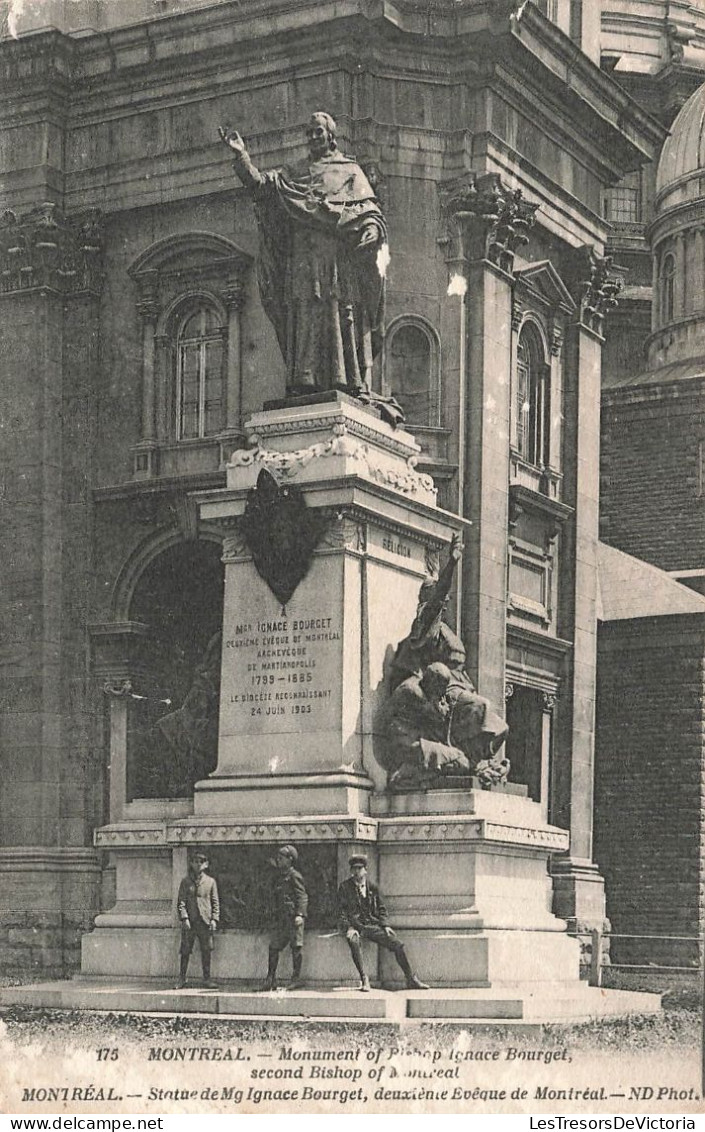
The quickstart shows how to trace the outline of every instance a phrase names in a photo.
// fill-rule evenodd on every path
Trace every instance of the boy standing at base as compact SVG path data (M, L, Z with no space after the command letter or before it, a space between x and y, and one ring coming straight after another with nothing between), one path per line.
M198 852L189 857L188 874L180 883L177 900L177 911L181 924L180 975L177 990L185 987L189 960L196 938L199 943L204 983L207 988L214 988L218 985L211 979L211 956L214 944L214 934L219 921L220 911L218 891L215 879L207 874L208 858L205 854Z
M276 870L271 892L271 922L267 977L261 988L263 992L277 989L276 974L280 952L290 944L292 955L292 979L288 985L288 990L300 989L303 985L301 974L303 951L304 923L308 907L308 897L302 876L295 867L298 861L298 852L293 845L285 845L278 849L274 863Z

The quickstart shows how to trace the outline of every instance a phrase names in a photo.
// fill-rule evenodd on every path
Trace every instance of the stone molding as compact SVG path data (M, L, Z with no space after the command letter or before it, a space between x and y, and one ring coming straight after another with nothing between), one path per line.
M152 822L141 825L133 824L129 826L125 825L118 827L111 826L98 828L94 833L94 845L100 849L109 849L121 847L163 847L167 845L166 830L165 823Z
M45 202L21 216L7 209L0 218L0 296L46 288L63 295L87 293L99 296L103 285L103 237L101 216L95 209L74 217L65 217L52 202Z
M23 846L0 848L0 873L35 872L53 872L60 871L72 874L78 872L99 873L101 868L99 856L94 847L65 847Z
M172 847L191 844L212 843L216 844L321 841L339 842L377 840L377 820L364 817L265 819L252 823L223 820L196 822L191 819L184 821L125 823L103 827L95 831L95 845L102 849L143 847L147 848Z
M347 551L353 554L375 556L375 547L370 545L370 533L377 532L391 535L423 547L425 574L438 576L440 552L444 544L429 534L425 539L400 522L396 523L383 516L370 517L355 507L343 506L320 509L329 523L314 549L314 555L331 552ZM216 525L223 528L223 549L222 562L227 563L250 561L252 556L244 536L239 526L239 517L216 520Z
M459 820L452 815L445 815L441 818L421 815L412 818L405 817L380 819L378 841L383 842L431 842L435 841L450 842L489 842L529 847L537 847L554 851L566 851L569 845L569 833L556 828L507 824L491 821L484 818L463 818Z
M102 849L125 848L162 848L193 844L271 843L293 841L332 842L364 841L385 843L432 842L487 842L567 852L570 833L556 828L520 826L471 817L458 818L453 815L419 815L414 817L374 818L363 817L266 819L251 823L228 820L127 823L103 827L95 831L95 846Z
M286 437L292 435L298 436L307 432L325 432L342 435L338 430L374 444L383 444L386 449L406 459L410 455L420 453L421 449L412 436L400 429L401 437L389 427L380 425L373 416L374 425L360 418L369 415L365 409L361 409L358 404L349 402L342 404L331 403L330 409L324 404L321 412L307 416L297 414L281 419L272 419L273 413L267 412L256 414L245 425L250 446L255 447L265 439Z
M511 844L526 845L536 845L558 851L568 850L570 840L569 832L557 829L522 827L486 821L483 833L484 839Z

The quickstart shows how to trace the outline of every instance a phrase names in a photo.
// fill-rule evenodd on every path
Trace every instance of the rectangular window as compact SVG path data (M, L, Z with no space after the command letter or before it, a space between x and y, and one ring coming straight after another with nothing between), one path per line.
M605 219L615 224L628 223L639 223L641 219L641 198L640 175L638 170L624 179L620 184L606 190L603 210Z
M185 439L197 438L199 434L199 391L200 349L198 344L188 343L181 346L180 353L180 438Z

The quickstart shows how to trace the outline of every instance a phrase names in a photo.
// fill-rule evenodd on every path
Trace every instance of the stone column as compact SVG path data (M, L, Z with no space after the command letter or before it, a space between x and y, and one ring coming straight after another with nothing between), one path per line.
M221 452L221 464L226 465L233 451L239 446L243 438L242 423L242 365L241 312L245 303L245 287L240 274L230 278L222 293L227 308L227 328L226 337L227 349L225 361L225 403L224 428L219 437Z
M149 271L139 277L140 295L136 306L142 321L142 352L143 356L142 377L142 394L141 439L134 452L134 473L137 478L146 478L155 474L156 424L155 336L155 331L159 307L157 293L158 275L157 271Z
M569 328L566 352L564 501L574 507L574 519L565 529L560 608L561 634L573 640L556 721L559 748L565 756L555 764L553 780L552 821L571 830L570 854L553 860L555 906L557 914L572 923L598 925L604 920L604 884L592 860L594 754L599 516L599 437L603 319L606 312L615 304L620 282L610 277L608 261L592 253L582 256L576 278L590 281L580 285L578 320Z
M526 240L537 206L524 203L520 193L511 192L494 173L478 178L471 174L448 187L444 207L464 265L467 336L466 420L460 424L465 430L464 516L472 521L464 562L462 636L468 650L468 668L480 691L494 703L503 703L506 643L506 576L508 545L508 509L507 486L509 480L513 262L515 249Z
M241 349L240 312L244 305L245 293L241 279L233 279L228 284L223 293L228 315L227 333L226 390L226 403L225 426L226 430L238 430L241 425L242 398L241 381Z
M5 848L2 883L5 896L0 921L11 925L14 912L21 912L25 923L36 913L55 934L43 964L54 967L57 956L74 952L66 927L80 924L96 897L98 871L94 852L85 843L93 817L87 783L76 780L75 767L91 757L85 726L90 711L80 674L84 656L82 626L90 569L89 552L66 573L67 529L77 544L90 523L90 451L88 443L94 410L98 298L102 281L100 231L93 213L68 221L53 204L44 204L19 217L6 210L0 221L0 304L4 326L3 390L9 414L3 440L5 511L0 540L4 570L0 605L5 649L12 662L3 670L0 691L0 807L3 817L0 839ZM71 877L72 862L88 872Z
M109 808L111 821L120 821L124 815L127 798L127 742L129 701L128 697L130 689L129 680L121 684L105 683L104 690L109 697L109 725L110 729L109 752Z
M701 226L694 231L691 237L693 249L692 309L693 313L703 309L705 302L705 230Z
M553 716L556 698L553 694L543 692L542 697L541 760L540 794L541 814L544 821L552 820L550 813L550 799L552 760L553 730Z
M692 281L688 277L686 253L686 235L681 230L676 237L676 262L674 314L677 319L686 316L688 301L688 292L692 285Z

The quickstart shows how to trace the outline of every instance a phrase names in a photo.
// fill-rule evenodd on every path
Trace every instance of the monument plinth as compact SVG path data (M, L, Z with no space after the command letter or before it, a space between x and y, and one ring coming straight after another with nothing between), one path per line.
M409 434L382 421L379 413L340 392L256 413L246 425L250 446L232 455L225 488L196 496L202 520L222 530L225 577L218 754L216 771L196 785L191 808L131 803L123 817L96 832L96 843L114 853L119 899L84 942L85 973L172 974L179 948L166 883L174 894L190 847L206 849L231 915L215 949L215 978L255 979L267 950L257 923L243 924L241 886L250 876L254 895L269 857L282 842L296 845L314 908L306 936L304 976L323 985L346 983L355 977L346 943L336 932L335 893L352 850L366 850L393 922L403 933L421 978L437 986L487 987L507 979L566 984L578 977L578 944L552 914L548 855L568 848L568 833L545 824L539 807L517 785L482 790L475 779L441 778L446 751L469 763L454 743L465 743L468 754L493 751L505 732L462 670L465 649L442 615L459 553L463 520L439 509L432 480L415 468L420 448ZM415 729L414 709L426 719L436 711L420 676L407 673L417 664L441 674L454 705L437 734ZM390 734L405 774L428 780L426 787L390 788ZM399 969L386 953L378 966L385 984L398 985ZM429 662L441 655L455 670ZM436 613L429 638L426 611ZM412 765L421 750L428 763Z
M460 523L437 510L434 483L414 468L420 449L410 435L381 421L378 414L342 394L257 414L246 424L251 447L235 453L227 470L227 488L199 497L202 519L224 527L224 560L226 564L218 767L195 791L195 817L217 814L264 818L301 815L347 815L369 812L368 795L385 778L374 758L376 716L383 696L385 671L395 641L404 635L409 613L430 562ZM303 576L284 602L266 578L268 571L284 586L278 565L300 553L293 544L308 523L315 538ZM280 497L264 500L262 562L248 540L248 503L265 473L277 482ZM291 523L286 514L289 503L296 509Z

